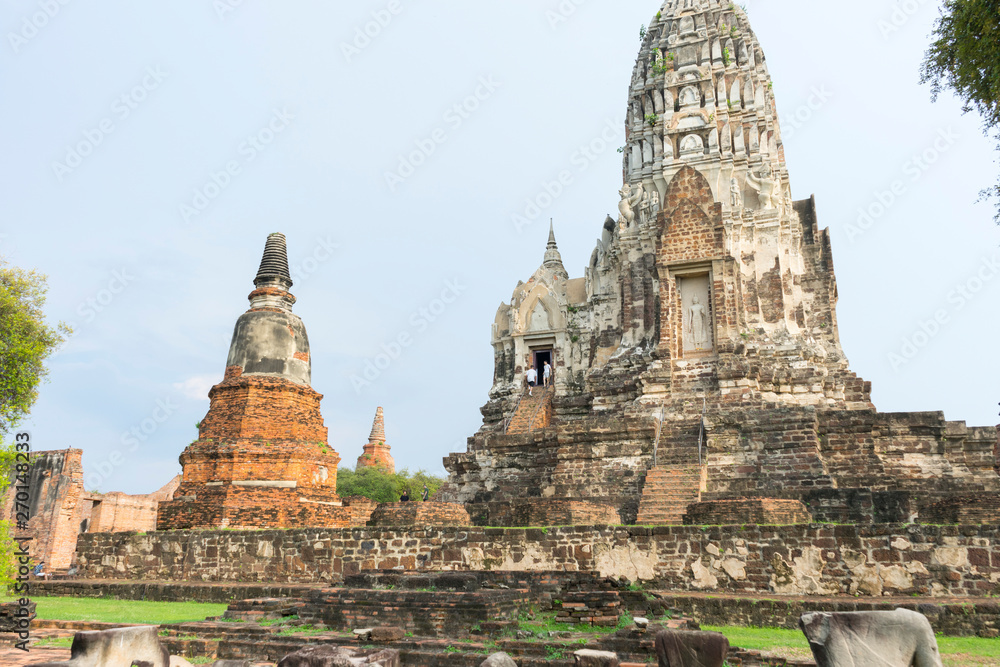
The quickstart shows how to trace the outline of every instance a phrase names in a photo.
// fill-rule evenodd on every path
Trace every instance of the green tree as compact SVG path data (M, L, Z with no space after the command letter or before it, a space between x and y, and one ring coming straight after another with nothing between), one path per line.
M45 275L11 266L0 257L0 434L8 433L28 414L38 395L38 387L47 374L44 362L72 331L63 322L53 327L46 324L42 310L46 299L47 287Z
M984 130L987 135L995 133L1000 140L1000 0L945 0L933 33L934 41L926 53L921 72L921 83L930 83L932 99L936 100L944 88L950 88L963 100L963 112L977 111L984 120ZM980 192L981 200L997 199L996 223L1000 224L1000 179L997 184Z
M421 470L411 474L406 468L396 473L390 473L382 467L362 467L355 470L347 468L338 468L337 493L340 497L362 496L379 503L396 502L404 490L408 490L412 501L420 501L422 488L426 483L431 498L445 481L441 478L433 476Z

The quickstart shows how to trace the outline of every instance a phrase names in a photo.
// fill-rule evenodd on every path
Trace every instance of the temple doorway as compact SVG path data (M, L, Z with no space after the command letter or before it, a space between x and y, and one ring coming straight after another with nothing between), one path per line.
M544 384L543 380L544 366L547 361L553 368L554 373L554 367L553 350L551 349L533 350L532 353L532 362L538 374L538 385L541 386Z

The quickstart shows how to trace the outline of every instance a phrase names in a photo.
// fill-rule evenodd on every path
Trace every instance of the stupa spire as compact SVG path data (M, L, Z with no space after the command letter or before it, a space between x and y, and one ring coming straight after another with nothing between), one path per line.
M290 275L287 254L286 237L281 233L273 233L268 236L260 265L254 283L256 287L278 287L287 290L293 285Z
M550 228L546 251L544 255L543 266L549 269L565 278L568 278L568 273L564 267L558 250L554 233L554 223L550 218Z
M356 468L369 467L379 467L391 473L395 472L394 460L390 453L390 448L385 441L384 416L382 407L377 407L368 441L363 448L363 453L358 459Z
M369 437L369 442L374 444L385 441L384 419L383 408L378 406Z

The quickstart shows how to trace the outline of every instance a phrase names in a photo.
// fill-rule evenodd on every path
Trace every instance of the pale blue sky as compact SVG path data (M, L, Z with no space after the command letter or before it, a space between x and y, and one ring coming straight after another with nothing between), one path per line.
M384 405L387 436L398 465L442 473L441 459L477 430L493 375L489 330L497 307L541 262L550 216L570 275L581 276L605 215L617 209L624 110L640 29L660 8L656 1L355 2L231 0L153 3L10 0L0 10L3 29L0 169L5 215L0 231L0 252L13 263L49 274L49 316L74 323L78 333L51 363L51 376L29 422L38 449L83 448L89 488L148 493L181 469L176 461L208 407L206 390L221 378L234 322L244 310L267 232L285 232L296 277L297 312L306 322L313 349L313 385L321 394L331 443L350 467L361 452L377 405ZM935 2L916 3L913 15L893 14L894 2L753 1L748 9L774 79L795 199L816 195L820 225L831 227L841 300L838 310L842 342L855 372L874 383L874 400L882 411L944 410L949 419L995 425L999 360L994 349L999 278L985 261L1000 257L991 207L974 204L978 190L996 181L995 157L977 122L949 98L934 105L918 82L919 65L937 9ZM518 230L512 220L562 170L571 170L573 182L532 224ZM411 342L368 386L351 383L400 334ZM896 180L896 200L864 231L857 225L858 209L871 207ZM374 16L387 24L362 48L344 49ZM399 163L420 146L429 154L410 175ZM891 360L913 336L922 347L903 365ZM936 316L943 322L926 341L919 327ZM925 171L910 160L925 151L936 160ZM609 122L616 129L612 142L601 138ZM142 441L122 437L145 426ZM83 141L84 156L66 156Z

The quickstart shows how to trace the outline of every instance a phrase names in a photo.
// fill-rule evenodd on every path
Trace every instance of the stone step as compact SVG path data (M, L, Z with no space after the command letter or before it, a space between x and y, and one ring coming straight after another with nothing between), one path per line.
M524 394L521 399L515 412L509 422L506 433L511 434L521 434L528 433L535 429L547 427L551 418L551 404L554 391L552 387L545 388L536 387L531 395Z
M648 525L681 524L688 505L701 499L701 489L703 468L686 464L661 464L647 470L636 524Z

